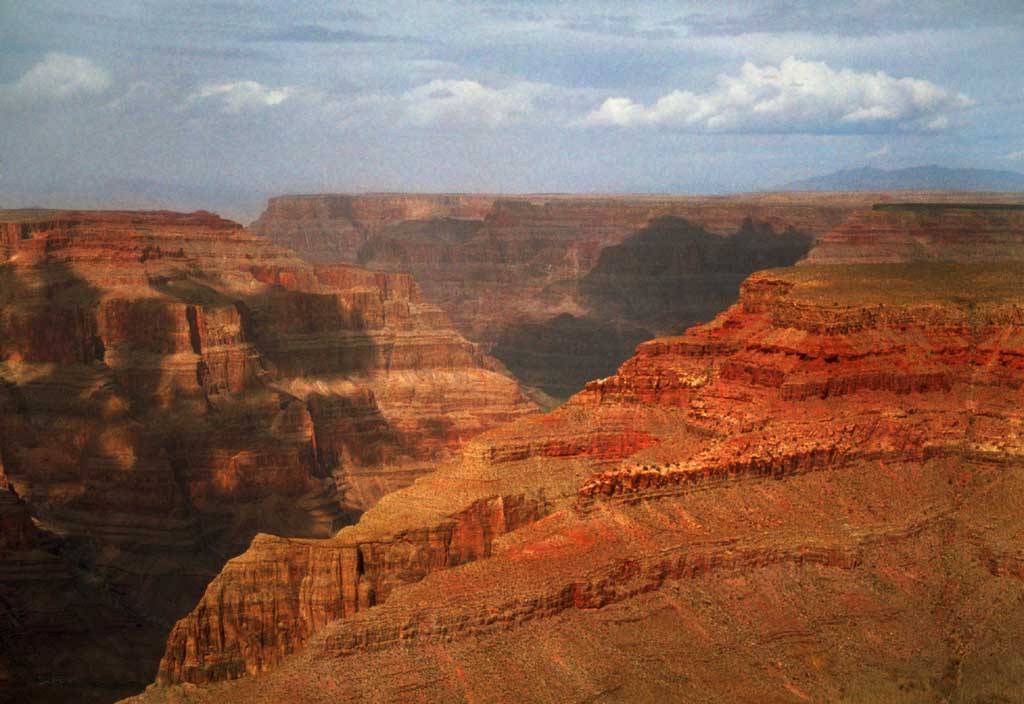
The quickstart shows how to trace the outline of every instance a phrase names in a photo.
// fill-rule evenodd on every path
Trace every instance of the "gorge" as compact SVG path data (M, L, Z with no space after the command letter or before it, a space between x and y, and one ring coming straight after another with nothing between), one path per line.
M503 196L443 194L347 194L274 197L252 228L312 262L349 262L379 270L409 272L421 284L426 298L444 309L461 333L501 360L549 409L582 388L588 380L611 374L639 343L654 336L677 334L693 324L707 321L736 301L741 280L756 270L794 264L806 254L816 239L833 231L855 214L870 213L874 203L939 200L1020 203L1019 195L907 192L899 193L771 193L716 197L622 195L604 196L543 195Z
M147 689L136 702L333 701L835 700L971 701L1018 687L1011 650L1022 574L1014 495L1019 454L1023 213L1017 196L933 194L826 196L761 195L743 200L553 197L547 205L464 197L369 197L355 236L368 264L424 269L432 290L404 272L305 261L282 245L206 212L3 211L0 215L0 575L0 683L15 701L109 701ZM530 396L549 406L585 372L603 365L616 348L631 347L611 374L589 379L561 406L542 415ZM457 333L448 315L489 336L498 361Z
M422 286L425 297L443 308L461 332L503 362L517 378L538 391L541 404L550 407L567 398L591 379L609 374L644 340L708 320L735 300L740 281L757 268L794 264L808 249L813 238L839 222L857 199L837 203L812 196L776 201L771 198L702 198L643 196L472 196L412 194L335 195L274 197L252 228L313 262L349 262L381 270L410 272Z
M593 699L716 701L977 701L1021 692L1023 669L1014 644L1024 602L1016 496L1020 476L1021 263L809 265L757 273L746 280L739 302L710 323L643 344L614 376L595 381L553 413L523 419L477 436L457 460L382 500L355 525L327 540L297 541L260 536L211 583L198 607L172 631L157 681L137 702L289 701L581 701Z
M1015 704L1024 701L1024 15L1022 0L575 0L210 1L0 0L0 704Z

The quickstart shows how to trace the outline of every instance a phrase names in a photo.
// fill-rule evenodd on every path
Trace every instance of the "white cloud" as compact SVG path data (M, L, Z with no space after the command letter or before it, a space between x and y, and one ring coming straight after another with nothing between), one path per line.
M42 60L30 69L15 82L0 86L0 102L10 105L25 106L48 102L59 102L79 97L102 94L110 88L112 81L107 72L86 58L55 52L45 54Z
M569 121L565 109L559 109L560 102L577 98L576 92L547 84L522 81L502 87L492 87L473 80L434 79L402 93L333 94L303 86L270 87L252 80L217 84L204 84L189 96L184 108L212 100L223 112L234 115L249 112L256 112L287 105L291 110L288 114L312 115L345 127L364 124L386 124L418 127L451 126L496 128L544 119L564 124Z
M891 150L890 145L886 144L878 149L870 152L865 156L870 159L883 157L891 154Z
M1024 150L1008 153L1003 158L1007 160L1020 161L1024 161Z
M231 114L236 114L246 111L258 110L278 106L291 97L297 92L293 86L285 86L278 88L271 88L252 80L220 84L205 84L189 97L189 102L210 99L219 99L222 103L224 112Z
M434 80L409 91L402 96L403 109L406 119L413 124L423 126L440 124L483 125L493 127L523 122L535 116L538 111L538 100L551 93L554 87L547 84L527 82L519 82L503 88L493 88L472 80Z
M793 133L842 132L874 132L894 129L917 130L941 130L949 126L948 114L974 104L969 98L922 79L892 77L882 72L864 73L846 69L834 69L824 63L804 61L789 57L776 66L758 66L749 62L743 65L738 75L719 75L715 88L705 93L675 90L648 106L623 97L609 98L580 122L585 125L610 125L626 127L657 126L697 131L736 131Z

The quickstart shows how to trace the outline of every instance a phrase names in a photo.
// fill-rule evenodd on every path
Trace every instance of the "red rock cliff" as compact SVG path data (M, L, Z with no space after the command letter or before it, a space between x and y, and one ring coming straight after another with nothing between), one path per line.
M40 212L20 222L3 222L0 255L0 452L4 477L1 519L9 549L33 548L26 510L49 538L32 562L11 552L8 563L70 565L72 583L100 584L119 596L127 619L140 619L151 641L186 609L227 556L239 553L259 530L294 536L326 536L392 489L408 484L482 430L533 411L513 380L492 370L493 363L451 328L442 310L424 301L409 275L366 271L349 265L310 266L286 250L210 213ZM18 671L31 673L61 617L47 616L48 571L22 570L22 583L13 593L12 632L25 634L14 657ZM152 646L140 655L132 673L92 662L113 651L100 644L96 658L56 665L50 676L69 681L139 681L154 664ZM117 639L118 624L102 618L70 619L67 639Z
M426 700L530 700L541 690L554 702L625 692L642 700L893 700L912 690L923 700L1009 696L1022 692L1014 624L1024 622L1019 502L1022 437L1018 431L1024 381L1024 297L1018 264L806 267L759 273L745 283L740 302L707 325L641 345L615 376L593 382L561 409L483 434L466 447L461 460L391 496L329 541L258 540L210 585L200 605L173 630L157 681L206 683L271 670L259 678L196 688L151 688L139 701L312 700L325 695L344 701L402 701L412 692ZM513 496L518 518L507 520Z

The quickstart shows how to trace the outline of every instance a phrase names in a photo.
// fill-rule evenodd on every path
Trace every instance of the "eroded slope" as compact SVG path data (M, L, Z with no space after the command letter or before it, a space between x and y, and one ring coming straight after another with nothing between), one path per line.
M893 202L875 204L871 209L857 212L823 238L806 259L809 264L899 263L904 262L948 261L971 263L1010 259L1017 260L1024 258L1024 207L1019 203L996 203Z

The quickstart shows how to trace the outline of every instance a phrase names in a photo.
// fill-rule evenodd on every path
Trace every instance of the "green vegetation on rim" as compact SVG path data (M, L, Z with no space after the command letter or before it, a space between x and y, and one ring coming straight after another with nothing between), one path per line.
M964 210L1024 210L1024 204L998 203L992 203L924 202L918 203L904 202L896 203L876 203L871 206L873 211L907 211L930 212L941 211L953 209Z
M758 278L778 278L795 284L789 296L799 301L817 305L860 307L875 305L943 305L1024 303L1024 262L1007 262L979 264L930 263L826 265L803 266L769 270L753 275Z
M5 222L27 223L44 221L52 218L54 214L60 212L59 210L45 209L26 208L24 209L0 209L0 222Z

